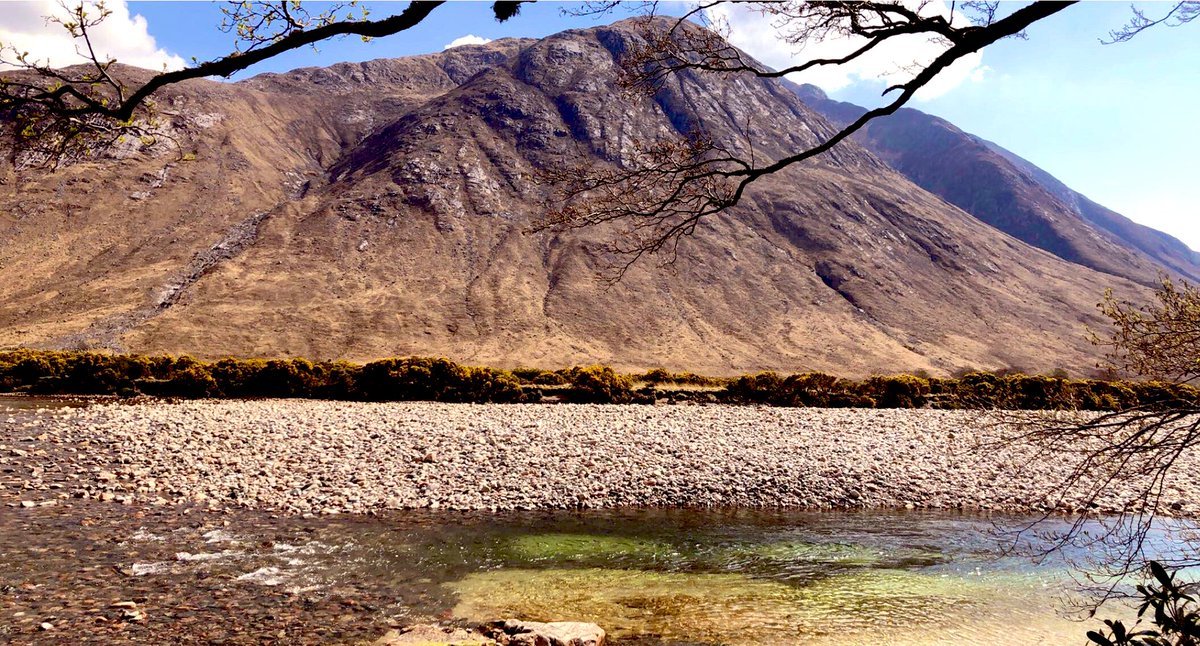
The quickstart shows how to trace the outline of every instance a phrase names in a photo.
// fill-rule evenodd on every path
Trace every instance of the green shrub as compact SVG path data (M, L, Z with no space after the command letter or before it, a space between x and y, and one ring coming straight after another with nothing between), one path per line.
M522 383L532 384L536 378L538 376L543 372L540 368L518 367L511 370L511 373Z
M1071 381L1070 387L1077 407L1084 410L1107 411L1115 411L1128 409L1138 404L1137 394L1125 383L1096 380Z
M569 379L563 373L564 371L555 372L536 368L516 368L510 372L521 384L532 385L544 385L548 386L565 385L569 383Z
M393 400L418 400L452 402L513 402L522 400L520 382L510 372L488 368L468 368L443 358L410 357L379 360L362 366L356 381L357 393L364 399L380 401Z
M575 367L566 371L571 387L565 391L566 400L573 403L628 403L635 400L630 378L617 374L611 367L595 365L586 367Z
M144 358L127 355L108 355L92 352L68 353L49 353L44 361L32 360L24 362L24 367L30 371L26 378L31 380L28 384L30 392L44 394L65 394L106 395L132 391L134 380L152 376L150 362ZM34 373L41 374L35 378Z
M953 397L955 401L955 407L988 409L993 408L1004 408L1007 401L1006 385L1002 377L986 372L971 372L958 379L953 391Z
M59 376L63 369L65 353L21 349L0 354L0 378L8 389L17 389L26 388L34 384L41 378Z
M312 396L317 398L335 400L359 399L356 382L362 367L343 361L323 362L314 366L314 376L317 383L312 392Z
M743 375L737 378L725 388L728 399L735 403L767 403L775 397L784 381L776 372L764 372L753 375Z
M858 394L851 391L852 383L824 373L813 372L790 375L782 383L776 396L772 401L775 405L788 406L829 407L837 395ZM845 403L848 397L836 397L838 404Z
M510 372L521 384L538 385L564 385L569 383L569 379L559 372L555 372L536 368L516 368Z
M1074 408L1076 404L1070 384L1065 379L1038 375L1015 374L1005 377L1004 382L1006 397L1003 405L1009 408L1025 410L1062 410Z
M201 364L196 364L175 371L169 379L142 379L134 382L136 389L143 394L161 397L201 398L220 395L220 389L211 374L207 365Z
M690 372L684 373L672 373L662 368L656 368L639 375L632 375L634 381L652 384L662 384L685 385L714 387L727 384L729 380L721 378L709 377Z
M826 405L830 408L877 408L877 402L874 398L866 395L849 392L835 392L830 394Z
M572 402L610 403L653 402L658 397L679 401L822 407L1083 409L1113 411L1138 407L1161 408L1200 404L1200 390L1188 384L1093 380L1071 380L1058 376L969 372L958 378L927 378L915 375L875 376L862 381L845 380L823 373L803 373L784 377L771 371L725 380L657 368L629 378L605 366L576 367L552 372L528 367L509 371L460 365L447 359L415 357L383 359L361 366L345 362L312 363L302 359L224 359L211 364L189 357L119 355L87 352L18 349L0 352L0 389L50 394L144 394L174 397L315 397L331 399L424 400L455 402L505 402L540 401L544 390ZM724 386L722 390L697 394L663 385ZM634 392L633 381L648 385Z
M239 359L227 358L219 361L211 367L210 373L217 384L221 394L228 397L311 397L322 385L318 371L312 363L302 359L285 360Z
M864 390L874 401L876 406L883 408L920 408L925 406L930 390L929 380L915 376L899 375L897 376L875 376L868 379L864 385Z
M536 385L549 386L560 386L570 384L569 378L560 372L544 371L536 377L533 383Z
M1185 384L1174 384L1155 381L1132 383L1131 388L1135 394L1139 405L1156 409L1186 406L1197 401L1195 388Z
M524 400L524 392L519 381L510 372L483 367L466 368L466 374L463 382L459 389L457 401L468 402L481 402L504 403L519 402Z
M672 378L673 374L662 368L654 368L642 374L633 376L638 381L654 384L667 383L675 383Z

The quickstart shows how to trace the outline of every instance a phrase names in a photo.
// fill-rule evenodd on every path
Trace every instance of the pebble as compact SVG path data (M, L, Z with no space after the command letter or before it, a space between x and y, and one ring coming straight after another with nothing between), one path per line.
M742 406L494 405L418 403L374 403L289 400L205 401L104 404L40 415L35 447L67 461L54 470L18 457L14 464L26 474L42 468L23 488L44 490L55 472L73 474L70 496L161 508L202 502L210 509L250 508L303 516L374 512L385 509L513 510L638 506L970 509L1035 512L1048 508L1048 497L1073 467L1072 454L1038 455L1026 447L992 445L1003 427L987 414L975 411L778 408ZM1200 460L1185 454L1166 484L1176 516L1200 514ZM1100 510L1119 509L1134 487L1116 487L1100 503ZM1085 502L1069 495L1061 504L1067 511Z

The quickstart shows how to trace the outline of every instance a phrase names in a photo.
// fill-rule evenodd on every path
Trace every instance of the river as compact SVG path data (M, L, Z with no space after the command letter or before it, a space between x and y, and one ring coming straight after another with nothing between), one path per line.
M64 637L98 643L263 643L363 643L392 625L431 621L480 622L500 618L590 621L605 627L615 644L709 645L824 644L1082 644L1089 625L1068 616L1078 598L1062 559L1033 560L1003 550L1027 518L897 511L803 512L781 510L649 509L501 513L391 512L381 516L288 517L250 511L216 514L170 507L148 508L66 499L53 506L25 509L8 504L0 510L0 611L10 621L0 634L16 642L58 643ZM26 419L59 402L5 399L0 421ZM147 610L141 620L112 605L125 601ZM2 490L8 503L18 487L11 479Z

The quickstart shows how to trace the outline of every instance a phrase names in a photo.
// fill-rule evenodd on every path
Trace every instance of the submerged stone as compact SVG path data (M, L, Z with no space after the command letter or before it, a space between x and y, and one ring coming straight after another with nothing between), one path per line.
M589 568L533 570L507 569L472 574L448 586L460 597L454 615L475 622L502 615L544 621L569 617L602 625L615 640L653 634L667 642L708 643L741 646L794 643L817 644L944 644L948 635L989 635L993 644L1060 644L1063 638L1082 634L1078 623L1046 616L1042 600L1023 593L1016 581L964 575L885 569L862 569L797 584L732 573L690 573Z

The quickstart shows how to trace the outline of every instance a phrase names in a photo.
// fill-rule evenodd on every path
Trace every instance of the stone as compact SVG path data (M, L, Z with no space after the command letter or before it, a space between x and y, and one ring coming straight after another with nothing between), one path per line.
M136 623L144 623L146 620L146 616L145 612L139 609L127 609L122 610L121 617L123 620Z
M596 624L581 622L538 622L514 620L505 620L491 624L493 630L508 637L508 644L515 646L603 646L606 638L606 632Z

